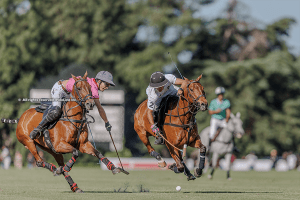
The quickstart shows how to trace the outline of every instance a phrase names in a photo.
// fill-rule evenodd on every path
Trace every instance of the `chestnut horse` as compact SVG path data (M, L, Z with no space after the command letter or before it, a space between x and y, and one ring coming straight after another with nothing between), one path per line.
M94 103L91 92L91 88L86 79L87 75L87 71L84 76L77 78L73 75L71 76L75 81L72 92L70 96L70 100L63 107L63 114L64 118L61 118L57 123L54 128L49 129L49 135L55 151L51 150L46 143L45 137L39 137L33 140L29 137L30 133L39 123L42 119L43 113L38 112L33 108L26 110L21 116L18 122L16 132L17 139L32 153L35 158L38 167L42 167L50 170L55 175L63 174L70 186L72 191L79 193L83 192L72 179L68 174L78 157L78 150L83 153L86 153L94 156L101 160L112 172L114 174L125 171L119 168L116 168L113 164L98 151L96 150L88 140L88 133L86 117L85 115L87 111L92 108ZM51 163L44 162L42 158L39 155L37 151L36 145L51 154L55 159L59 166L58 168ZM72 157L65 165L63 156L66 153L72 153ZM1 122L6 122L3 118Z
M189 80L186 78L181 86L183 93L177 102L167 105L168 109L165 114L164 123L159 125L164 127L161 130L165 139L165 143L172 157L177 162L168 167L176 173L180 173L184 172L188 180L194 180L195 178L190 172L183 161L181 150L186 145L200 149L200 160L199 167L195 171L195 176L199 178L202 174L202 170L204 166L206 148L202 143L199 135L198 134L197 125L195 121L195 115L199 110L203 111L207 110L207 103L203 86L199 82L202 77L201 75L195 80ZM136 111L134 117L134 128L141 140L147 148L149 154L158 160L158 166L162 168L166 167L166 163L158 152L157 153L151 145L148 138L150 136L155 136L150 127L151 125L148 120L147 113L147 100L146 100L140 104L140 105Z

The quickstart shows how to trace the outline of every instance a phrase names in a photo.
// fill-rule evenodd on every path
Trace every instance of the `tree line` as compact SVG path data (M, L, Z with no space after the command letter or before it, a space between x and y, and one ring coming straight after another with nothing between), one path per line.
M134 157L144 154L139 148L139 140L133 129L133 114L139 103L146 99L145 90L149 83L149 77L155 70L180 76L176 70L170 56L184 76L191 79L203 74L201 81L205 89L209 101L215 98L214 91L215 87L222 86L226 88L226 97L232 102L232 112L240 112L247 134L236 143L244 155L254 149L261 156L268 155L271 149L275 148L282 152L287 150L300 151L300 127L297 109L300 105L299 87L300 59L290 54L283 38L296 20L288 18L281 19L261 29L257 28L248 16L243 16L239 10L240 1L229 1L228 6L221 17L208 21L193 15L215 1L194 1L194 4L188 4L184 1L175 1L153 0L149 1L71 0L61 1L57 0L45 1L32 0L28 1L14 0L2 0L0 4L0 108L1 118L17 118L30 106L29 102L25 103L17 100L29 96L29 90L45 77L56 75L67 66L73 63L83 64L95 71L107 70L113 73L115 80L126 92L126 119L125 146L129 148ZM196 114L199 130L209 125L210 117L207 112ZM15 129L4 124L0 124L0 129L13 136Z

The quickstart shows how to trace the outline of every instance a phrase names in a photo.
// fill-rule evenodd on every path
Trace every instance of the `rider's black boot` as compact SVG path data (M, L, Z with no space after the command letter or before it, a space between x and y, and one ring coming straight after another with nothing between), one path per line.
M238 153L240 153L240 150L236 147L234 145L233 150L233 152Z
M51 106L49 109L48 113L46 115L39 124L30 134L30 137L32 140L36 138L39 132L40 133L45 128L47 124L52 122L53 121L57 119L61 116L62 112L61 108L58 106Z
M209 137L209 143L207 149L207 151L210 151L212 141Z
M156 145L162 145L164 144L164 140L158 132L157 131L156 136L157 136L154 143ZM154 111L153 114L153 119L154 123L158 123L158 111ZM161 131L160 133L162 134Z
M235 145L235 141L233 137L233 147L232 152L236 153L240 153L240 151Z

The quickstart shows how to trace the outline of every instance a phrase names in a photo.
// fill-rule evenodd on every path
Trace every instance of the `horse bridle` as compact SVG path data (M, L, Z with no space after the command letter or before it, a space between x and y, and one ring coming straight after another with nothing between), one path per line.
M79 99L79 101L75 98L74 97L76 103L77 102L81 107L85 109L85 107L83 103L87 101L88 100L93 98L92 95L91 90L89 94L87 94L83 99L81 96L79 92L80 88L77 87L77 83L83 81L87 81L87 79L82 79L80 76L80 80L78 80L74 83L75 89L75 91ZM71 96L72 97L73 97L72 93Z
M75 91L79 99L78 101L71 93L70 96L72 99L73 102L74 100L77 104L77 105L71 108L66 111L66 109L64 105L64 110L66 114L66 115L59 119L62 120L71 122L72 125L75 126L78 131L76 143L75 147L76 146L77 146L80 135L84 125L87 121L87 120L86 116L88 112L84 104L86 101L93 98L91 91L87 95L82 98L79 92L80 88L77 87L77 83L82 81L86 81L87 83L87 79L84 79L80 77L80 79L76 81L75 81L74 85L75 87ZM79 106L81 107L83 111L81 120L71 119L69 118L67 114L70 110L75 108L77 107ZM80 125L79 127L74 124L75 123L80 123ZM93 117L91 116L94 121L95 121Z
M200 107L200 104L198 107L198 100L202 97L206 97L206 95L204 94L199 95L197 98L194 98L192 94L191 96L191 92L189 88L190 84L195 83L200 83L198 81L194 81L190 82L187 86L188 96L192 98L193 99L193 103L191 104L188 100L188 99L183 96L182 95L183 99L184 99L188 102L188 106L186 107L181 108L183 109L188 107L189 109L189 113L190 111L193 115L195 114L199 111ZM190 110L194 107L195 107L194 111Z

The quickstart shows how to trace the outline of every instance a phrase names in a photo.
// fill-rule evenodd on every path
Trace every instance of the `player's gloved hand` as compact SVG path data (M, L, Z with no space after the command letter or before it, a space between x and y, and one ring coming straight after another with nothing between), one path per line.
M152 125L151 128L154 133L155 133L159 132L159 128L158 128L156 123Z
M177 94L179 96L183 95L183 89L181 88L179 88Z
M105 127L107 131L111 131L112 126L111 126L109 122L106 122L105 125Z
M228 124L225 120L223 123L222 121L222 128L226 128Z

